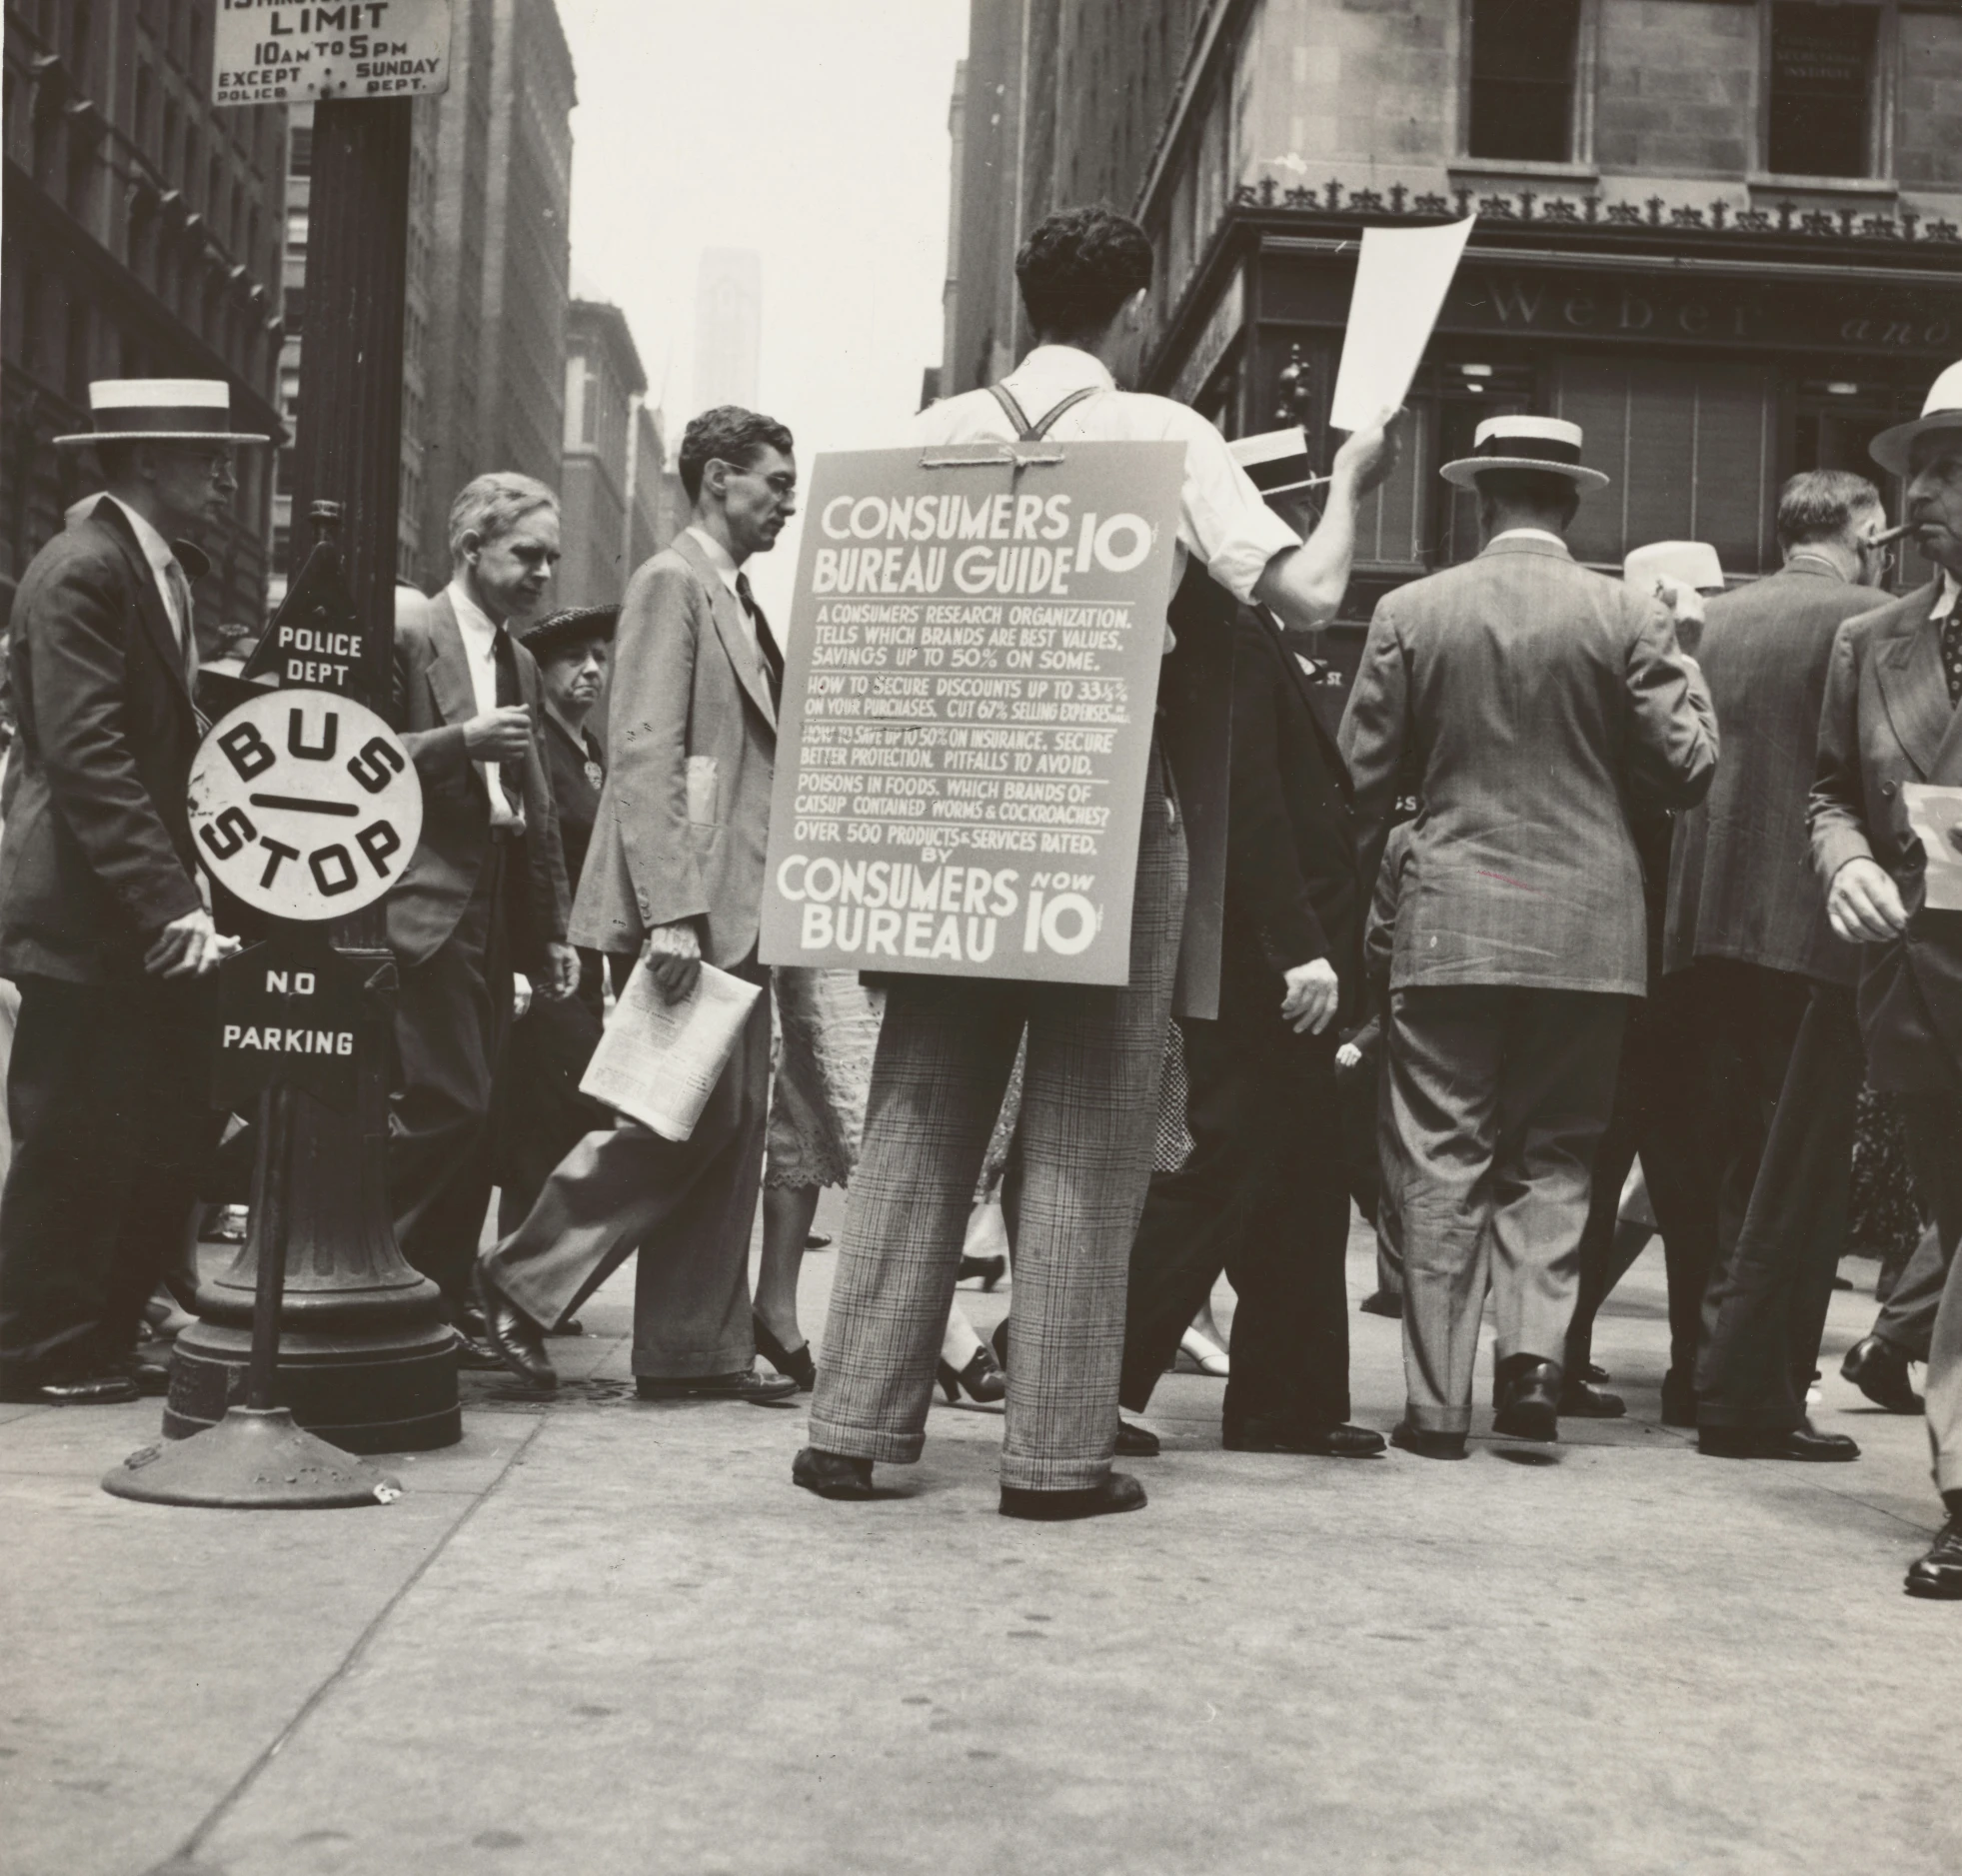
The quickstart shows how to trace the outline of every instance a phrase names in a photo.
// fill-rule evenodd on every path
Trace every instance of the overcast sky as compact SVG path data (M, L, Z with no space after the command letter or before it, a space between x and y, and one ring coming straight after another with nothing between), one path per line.
M577 67L572 229L573 291L620 305L628 316L656 401L665 403L671 446L692 409L697 258L704 247L753 248L762 255L763 305L760 405L792 426L804 462L820 450L881 444L917 408L922 370L940 362L949 187L948 113L956 63L966 53L967 0L557 0ZM789 536L753 569L760 595L781 622L796 543Z

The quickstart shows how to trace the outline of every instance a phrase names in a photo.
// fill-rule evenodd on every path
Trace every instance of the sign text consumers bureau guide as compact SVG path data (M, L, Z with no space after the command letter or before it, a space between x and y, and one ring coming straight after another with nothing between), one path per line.
M1118 985L1128 980L1130 905L1171 574L1183 451L1176 443L1074 443L878 451L817 459L793 602L762 925L764 962Z

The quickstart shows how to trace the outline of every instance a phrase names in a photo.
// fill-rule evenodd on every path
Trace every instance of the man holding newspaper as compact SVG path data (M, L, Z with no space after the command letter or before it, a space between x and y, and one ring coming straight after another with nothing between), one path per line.
M555 1170L526 1220L479 1265L490 1340L513 1371L541 1386L557 1382L542 1337L639 1248L633 1364L643 1397L695 1394L774 1402L795 1392L795 1382L756 1365L747 1254L759 1194L769 1072L770 999L757 948L783 660L741 567L755 553L768 551L795 510L797 476L791 432L766 416L721 406L688 425L678 467L695 514L690 528L637 572L622 607L608 723L611 762L571 923L576 944L611 953L646 952L647 964L624 998L687 999L707 965L757 989L729 1062L685 1140L632 1121L588 1135Z

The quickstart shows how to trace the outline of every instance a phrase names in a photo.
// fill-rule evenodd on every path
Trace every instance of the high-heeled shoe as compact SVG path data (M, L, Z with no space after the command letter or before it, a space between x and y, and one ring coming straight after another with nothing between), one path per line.
M788 1349L761 1319L753 1314L753 1332L757 1349L779 1372L795 1380L800 1391L810 1392L815 1389L816 1374L815 1363L808 1340L793 1349Z
M1228 1377L1230 1370L1228 1354L1202 1332L1194 1328L1188 1328L1181 1337L1180 1350L1191 1360L1202 1374L1218 1378Z
M1006 1378L986 1343L981 1343L966 1366L958 1371L944 1359L937 1363L938 1378L950 1402L958 1403L964 1389L972 1400L982 1403L992 1403L1003 1399L1007 1390Z
M957 1281L964 1282L972 1278L980 1278L985 1291L992 1292L1007 1269L1005 1257L998 1254L988 1257L977 1257L964 1254L961 1258Z

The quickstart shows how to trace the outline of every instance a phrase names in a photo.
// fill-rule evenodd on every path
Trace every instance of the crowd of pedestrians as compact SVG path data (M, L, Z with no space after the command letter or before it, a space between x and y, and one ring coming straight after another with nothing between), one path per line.
M1235 647L1218 1010L1175 1006L1188 878L1206 877L1168 733L1152 740L1123 988L896 974L877 985L763 966L757 949L785 660L745 572L796 512L798 462L781 422L725 406L689 424L678 461L690 523L634 576L618 609L548 610L560 521L552 491L520 475L481 476L454 503L451 583L398 627L392 713L424 788L422 842L386 906L400 976L388 1186L399 1246L442 1289L463 1359L555 1385L549 1339L629 1256L637 1257L632 1364L641 1396L812 1401L794 1483L834 1501L875 1497L876 1468L920 1459L934 1390L1005 1403L999 1510L1045 1521L1140 1509L1146 1489L1112 1459L1155 1455L1149 1396L1223 1271L1237 1292L1220 1437L1235 1450L1371 1460L1386 1436L1350 1420L1345 1256L1352 1195L1375 1215L1379 1282L1363 1307L1402 1318L1406 1404L1386 1443L1432 1461L1466 1456L1486 1298L1495 1317L1493 1435L1544 1444L1565 1418L1625 1412L1592 1362L1591 1326L1629 1258L1623 1189L1643 1185L1666 1251L1671 1333L1661 1412L1715 1458L1846 1463L1859 1449L1805 1414L1847 1219L1856 1100L1864 1083L1899 1110L1927 1233L1846 1374L1889 1409L1919 1410L1908 1362L1926 1361L1925 1413L1949 1520L1907 1587L1962 1599L1962 917L1929 902L1913 789L1962 789L1962 365L1873 447L1933 579L1890 598L1891 532L1876 483L1838 470L1793 477L1776 515L1781 571L1731 588L1708 547L1657 543L1611 580L1576 563L1565 537L1606 481L1572 422L1501 414L1440 475L1476 498L1484 550L1379 602L1336 736L1291 638L1333 618L1347 589L1358 507L1398 460L1394 413L1346 439L1305 540L1190 408L1130 391L1152 323L1150 245L1122 216L1072 209L1043 221L1016 260L1034 347L1000 384L930 407L895 443L1175 441L1183 452L1171 631L1208 616ZM183 787L202 729L188 551L177 546L231 496L235 450L221 384L100 383L87 450L103 490L29 568L13 610L9 675L19 731L1 804L0 968L20 992L7 1096L14 1150L0 1207L0 1382L12 1399L125 1400L157 1377L133 1359L146 1302L182 1260L192 1202L226 1119L206 1104L211 969L230 949L195 858ZM615 984L637 956L670 1002L689 995L704 961L764 988L693 1136L678 1143L596 1105L578 1088ZM978 1205L997 1187L1014 1269L1011 1312L988 1343L959 1308ZM851 1188L827 1322L799 1321L796 1282L821 1186ZM1159 1149L1164 1087L1182 1089L1175 1154ZM749 1250L761 1201L765 1252L753 1294ZM494 1187L498 1240L479 1254Z

